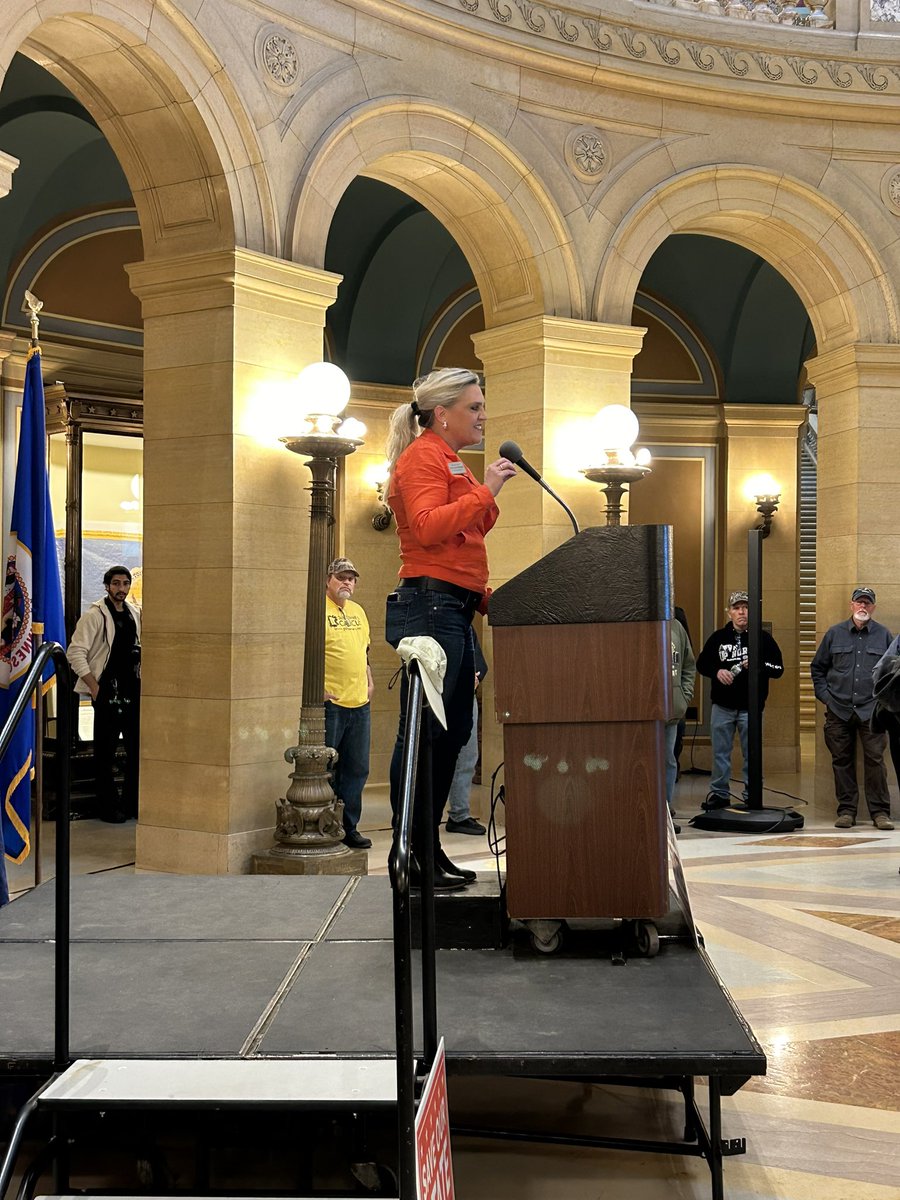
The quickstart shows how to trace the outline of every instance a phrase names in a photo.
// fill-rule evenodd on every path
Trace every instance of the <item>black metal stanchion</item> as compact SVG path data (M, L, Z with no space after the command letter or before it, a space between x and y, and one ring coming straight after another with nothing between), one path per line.
M762 650L762 578L763 574L762 543L768 531L762 527L749 530L748 538L748 658L747 801L699 814L691 821L692 827L708 831L758 834L791 832L803 827L805 819L792 808L768 808L763 805L762 701L762 683L764 668Z

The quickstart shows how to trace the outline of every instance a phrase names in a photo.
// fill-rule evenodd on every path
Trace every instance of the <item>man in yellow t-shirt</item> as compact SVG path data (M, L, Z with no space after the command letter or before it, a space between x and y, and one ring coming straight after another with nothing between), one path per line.
M363 790L369 771L370 725L370 701L375 686L368 663L369 625L364 609L352 600L359 574L349 559L337 558L328 567L326 582L325 647L325 703L326 745L337 750L338 756L332 777L334 791L344 804L344 844L355 849L369 849L373 842L359 833L357 826L361 815Z

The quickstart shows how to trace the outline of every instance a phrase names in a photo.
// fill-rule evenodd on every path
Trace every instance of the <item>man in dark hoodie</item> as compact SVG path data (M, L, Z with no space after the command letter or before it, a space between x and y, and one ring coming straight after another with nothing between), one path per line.
M729 621L708 638L697 660L697 672L711 679L712 709L710 723L713 757L713 768L709 794L703 808L711 809L728 806L730 800L731 756L735 733L739 735L743 761L744 799L747 795L749 678L748 673L748 645L749 599L747 591L735 591L730 594L727 610ZM763 630L761 639L762 670L760 678L760 699L763 707L767 698L769 678L780 678L784 670L781 650L771 635Z

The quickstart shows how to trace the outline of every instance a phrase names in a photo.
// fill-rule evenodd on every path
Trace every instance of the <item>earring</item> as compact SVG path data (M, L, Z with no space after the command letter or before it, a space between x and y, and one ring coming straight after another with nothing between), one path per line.
M448 427L445 419L442 423L442 427L445 431Z

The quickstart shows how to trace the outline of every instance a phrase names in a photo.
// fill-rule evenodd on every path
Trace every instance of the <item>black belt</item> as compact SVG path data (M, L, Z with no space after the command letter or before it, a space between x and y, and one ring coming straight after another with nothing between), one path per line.
M476 610L483 600L483 593L472 591L459 586L447 581L431 577L412 577L400 579L398 588L413 588L419 591L433 591L454 596L467 606Z

